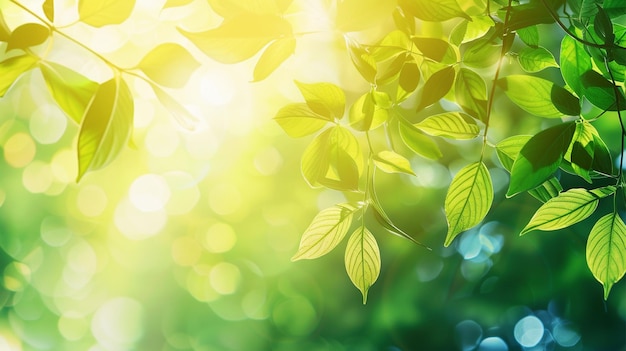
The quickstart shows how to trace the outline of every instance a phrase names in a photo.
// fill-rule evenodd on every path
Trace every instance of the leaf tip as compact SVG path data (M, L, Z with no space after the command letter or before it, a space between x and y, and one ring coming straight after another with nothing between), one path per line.
M611 289L613 285L613 283L611 282L607 282L603 284L604 292L604 300L607 301L608 299L609 294Z

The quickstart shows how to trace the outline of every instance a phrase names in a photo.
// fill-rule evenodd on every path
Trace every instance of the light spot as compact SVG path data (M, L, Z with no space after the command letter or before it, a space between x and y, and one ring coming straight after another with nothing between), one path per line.
M198 266L195 266L193 270L190 270L187 276L186 283L186 287L190 294L199 301L206 302L214 301L221 296L215 291L211 285L209 278L206 274L195 269Z
M101 215L107 207L108 201L106 194L102 189L102 188L96 185L86 185L80 189L76 199L78 208L80 212L84 215L88 217L96 217Z
M234 229L230 225L226 223L219 222L214 224L208 228L207 233L205 237L205 246L208 251L214 253L222 253L230 251L236 243L237 239Z
M572 347L576 345L580 341L581 337L572 324L567 322L559 322L554 327L552 331L552 335L558 344L564 347Z
M275 174L283 163L282 157L280 153L276 148L272 147L268 147L258 153L254 159L254 163L255 167L259 173L265 176L269 176Z
M233 76L223 69L211 69L204 71L200 83L200 91L202 100L211 105L216 106L221 106L230 104L234 99L236 92L235 86L232 82L235 80Z
M182 266L192 266L197 263L200 258L202 254L202 246L198 242L193 236L184 236L182 237L176 238L172 244L172 257L176 263Z
M29 121L29 130L34 139L41 144L52 144L58 142L65 132L67 125L67 118L63 112L56 105L46 104L39 107L32 115Z
M146 147L152 156L161 157L168 157L174 153L179 144L179 137L175 129L169 124L162 123L152 126L148 131L145 140Z
M24 186L29 192L34 193L45 193L52 184L53 178L51 168L49 165L41 161L34 161L27 166L23 171L22 176L22 182Z
M118 297L110 300L103 304L96 312L91 323L91 329L94 336L100 345L109 350L122 350L133 349L134 344L142 338L144 329L143 320L144 314L142 305L136 300L126 297Z
M62 246L68 242L72 235L71 231L69 229L61 219L57 217L50 216L43 219L40 228L40 233L43 241L47 244L53 247L58 247Z
M212 268L209 276L211 285L216 292L222 295L229 295L235 293L240 285L241 275L239 268L231 263L221 262L216 265Z
M88 46L98 53L112 53L125 45L129 38L128 33L127 33L117 26L103 26L92 32L93 34Z
M536 345L540 342L543 337L544 333L544 327L541 321L538 317L532 316L526 316L517 322L514 328L514 335L516 340L521 346L526 347L532 347Z
M132 204L139 210L147 212L154 212L164 209L171 195L170 190L166 181L162 176L155 174L148 174L138 177L131 185L129 191L129 197Z
M130 239L135 240L142 240L153 236L160 232L165 226L167 222L167 214L162 209L161 211L147 212L142 211L136 207L126 198L117 205L114 215L114 221L116 226L120 231L124 235Z
M490 337L483 339L479 346L477 351L508 351L508 347L506 343L499 337Z
M482 327L479 324L472 320L464 320L456 325L455 329L457 345L460 347L461 351L469 351L474 350L479 343L483 335Z
M21 168L26 166L31 163L34 158L36 151L36 146L34 141L28 134L19 132L15 134L8 139L4 145L4 156L7 163L14 168Z
M133 124L135 128L139 129L148 127L152 122L155 113L154 106L154 102L150 100L146 99L139 98L135 99L134 106L134 115ZM138 84L134 85L137 86Z
M75 151L70 149L63 149L57 152L56 152L51 161L51 165L52 173L57 180L63 183L73 183L76 177L78 170L78 166L76 158Z
M85 336L88 331L89 327L88 321L81 317L70 313L69 314L65 314L60 317L58 322L57 327L61 335L66 339L71 341L75 341L79 340Z
M163 175L171 191L170 198L166 206L166 211L172 215L182 215L191 211L199 201L200 195L196 182L190 174L180 171L174 171L163 174Z
M209 204L211 208L216 214L223 215L229 215L234 213L241 207L241 195L239 189L235 186L229 183L216 184L210 191L209 196Z

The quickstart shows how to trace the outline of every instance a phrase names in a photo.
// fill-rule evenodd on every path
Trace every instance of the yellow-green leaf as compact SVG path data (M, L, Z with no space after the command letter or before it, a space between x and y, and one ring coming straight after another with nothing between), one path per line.
M346 32L360 31L366 29L374 27L380 24L390 16L396 5L396 0L387 0L383 1L377 0L345 0L337 3L337 7L336 26L339 31Z
M167 0L163 7L164 9L167 8L183 6L193 2L193 0Z
M351 127L360 131L368 131L376 128L383 124L388 118L389 113L386 107L390 101L388 94L383 92L371 91L358 98L350 108L349 115L349 119Z
M477 124L472 120L470 116L457 112L448 112L431 116L416 124L414 126L426 133L435 136L439 136L448 137L454 139L471 139L477 137L480 130Z
M292 2L292 0L208 0L208 2L211 7L216 13L225 18L230 18L235 17L243 13L247 13L259 15L278 14L285 12Z
M399 125L399 131L404 144L414 152L429 159L438 159L442 157L441 151L436 143L432 139L425 135L415 127L407 122L408 123L401 122Z
M436 22L445 21L457 17L461 17L471 19L470 17L465 14L459 5L456 0L439 0L435 1L431 0L400 0L399 3L404 9L414 16L425 21L432 21Z
M4 18L4 14L0 10L0 42L6 42L9 40L11 32L8 27Z
M626 226L620 216L615 212L606 215L599 219L592 229L588 238L586 249L586 257L587 263L593 275L604 287L604 299L607 300L611 287L622 278L626 271Z
M0 62L0 97L4 96L8 90L21 75L35 66L37 62L37 59L29 55L22 55L20 56L15 56Z
M563 229L579 222L589 217L596 209L598 205L599 199L606 197L614 193L616 189L615 185L592 190L577 188L568 190L549 200L538 209L529 222L523 229L519 235L523 235L534 230L541 230L545 231Z
M403 156L392 151L385 150L376 154L373 158L374 162L379 169L387 173L404 173L412 175L416 175L411 168L410 161Z
M42 9L46 17L50 22L54 22L54 0L45 0L42 6Z
M376 240L369 230L362 225L351 235L348 241L345 253L345 262L346 270L352 282L361 292L363 296L363 304L366 303L369 289L375 282L380 274L381 264L380 252Z
M113 24L119 24L125 21L129 17L133 10L135 5L135 0L78 0L78 7L79 17L82 22L95 27L100 27Z
M343 116L345 108L345 95L342 89L331 83L306 83L295 81L297 86L305 100L307 105L316 113L327 118L332 121L335 118L340 118Z
M457 60L457 54L449 43L443 39L426 37L413 37L411 39L419 51L426 57L438 62L449 64L455 63Z
M175 88L180 88L184 86L191 75L200 65L196 60L185 48L178 44L172 43L163 43L154 48L144 56L137 66L143 72L153 81L164 86Z
M323 210L316 215L312 222L302 235L299 247L296 253L291 260L296 261L302 259L314 259L322 256L330 252L340 243L347 233L351 225L354 213L359 209L348 203L336 205Z
M270 44L264 51L255 66L253 74L253 80L256 82L260 81L268 77L273 72L290 56L295 52L296 44L295 38L291 37L278 39Z
M50 31L48 27L35 23L26 23L14 29L9 38L6 50L7 52L14 49L19 49L23 50L44 43L50 35Z
M160 102L169 112L175 119L180 126L188 130L192 131L198 126L199 122L198 118L191 113L191 112L175 99L155 84L151 83L151 86L157 98Z
M461 68L458 73L455 82L455 96L457 104L466 112L470 115L484 122L487 114L487 90L485 81L478 73L466 68Z
M75 123L80 124L84 115L86 109L93 96L98 88L98 84L77 72L71 69L56 63L43 61L39 63L41 71L48 90L59 106Z
M351 60L354 66L364 79L370 83L374 84L376 80L376 77L378 69L376 61L372 55L366 50L357 43L350 40L346 36L346 40Z
M279 16L273 15L258 15L247 13L243 13L235 17L228 18L217 28L202 32L189 32L179 28L179 31L190 40L201 50L208 56L222 63L236 63L249 59L257 53L265 46L273 40L292 36L292 28L289 22Z
M457 173L451 183L446 196L445 203L445 211L448 224L448 230L444 245L449 246L458 234L473 227L482 221L490 209L494 196L493 187L490 175L486 166L481 162L476 162L466 166Z
M532 72L537 72L549 67L559 67L554 57L550 51L543 47L524 47L519 53L517 58L520 65L524 71L534 73Z
M452 87L455 79L455 70L453 66L448 66L431 75L424 84L420 101L417 109L418 111L427 107L437 102L447 94Z
M277 122L289 136L297 138L311 134L319 130L327 124L328 120L312 111L308 105L304 103L293 103L285 106L279 110L274 118Z
M549 118L560 118L564 115L578 116L581 112L579 100L563 87L559 86L548 80L539 77L520 75L512 75L507 77L499 79L497 83L505 92L508 97L517 105L526 111L537 116Z
M88 106L80 130L78 138L78 158L79 170L77 181L81 179L87 171L100 169L115 159L126 144L131 134L133 122L134 105L131 92L123 79L116 77L100 85Z

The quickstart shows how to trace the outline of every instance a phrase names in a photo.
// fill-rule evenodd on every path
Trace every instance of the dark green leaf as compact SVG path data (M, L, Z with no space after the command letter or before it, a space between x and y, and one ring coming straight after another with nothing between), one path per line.
M592 168L595 147L594 144L594 134L595 128L585 121L576 124L576 128L569 147L563 158L570 163L574 173L580 176L588 182L591 183L590 172Z
M50 31L48 27L35 23L26 23L18 27L11 33L6 50L7 52L14 49L18 49L25 50L33 46L39 45L45 42L50 37Z
M626 14L626 3L622 0L604 0L602 7L609 17L614 18L621 16Z
M249 59L257 53L270 42L280 38L292 36L292 28L289 22L279 16L273 15L256 15L247 13L243 13L235 17L228 18L217 28L202 32L195 33L186 31L179 28L180 32L191 41L208 56L222 63L236 63Z
M453 66L448 66L431 75L426 81L423 87L420 102L417 108L418 111L423 109L437 102L449 92L453 85L455 77L455 70Z
M558 168L569 146L576 128L575 123L571 122L557 125L540 132L531 138L522 148L511 169L511 177L507 197L511 197L524 191L532 189L540 185L553 175Z
M71 119L78 124L80 124L88 105L98 88L98 84L78 73L64 66L51 62L41 62L39 65L47 87L56 102Z
M253 79L256 82L260 81L268 77L273 72L290 56L295 52L296 44L296 40L292 37L278 39L269 45L262 54L254 68Z
M594 157L592 167L592 169L602 174L610 176L613 174L613 163L611 155L607 146L602 139L597 133L594 133L594 137L593 141L594 147Z
M97 27L114 24L119 24L125 21L129 17L133 10L135 5L135 0L108 0L104 1L100 0L78 0L78 7L79 17L81 21L92 26Z
M133 125L134 105L131 92L122 78L116 77L100 85L88 106L81 126L78 138L78 160L79 170L77 182L89 171L95 170L103 167L115 159L126 144L132 132Z
M580 107L579 100L567 90L559 86L548 80L539 77L520 75L513 75L500 79L496 82L505 92L508 97L517 105L526 111L540 117L553 118L559 118L568 115L576 116L580 114Z
M596 71L590 70L582 74L581 81L583 85L584 93L585 97L594 105L604 110L615 111L618 109L618 104L620 110L626 109L626 98L621 88L618 88ZM617 95L619 99L616 99L616 93Z
M532 1L527 3L511 7L509 13L508 30L513 31L538 24L549 24L554 23L554 20L548 9L547 10L542 1Z

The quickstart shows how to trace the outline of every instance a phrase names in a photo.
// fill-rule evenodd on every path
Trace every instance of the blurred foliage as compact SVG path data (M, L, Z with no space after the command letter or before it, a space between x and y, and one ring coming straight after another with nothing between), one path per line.
M384 0L303 1L281 0L128 0L103 1L1 0L0 5L0 144L2 148L0 187L0 249L1 285L0 350L519 350L617 350L626 348L626 301L621 278L626 270L622 150L626 133L621 114L625 109L626 7L618 0Z

